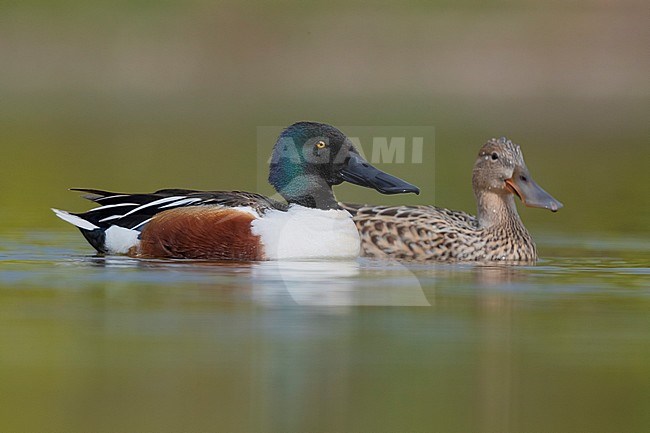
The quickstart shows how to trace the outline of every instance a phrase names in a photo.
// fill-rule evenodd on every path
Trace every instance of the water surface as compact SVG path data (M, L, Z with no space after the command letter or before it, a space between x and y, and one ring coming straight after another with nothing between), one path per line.
M0 249L0 370L4 398L0 410L2 431L252 431L637 432L646 431L650 421L650 247L644 239L612 238L570 238L546 234L539 246L545 258L534 266L450 264L403 264L370 260L330 262L241 263L141 260L119 257L95 257L76 232L5 233Z

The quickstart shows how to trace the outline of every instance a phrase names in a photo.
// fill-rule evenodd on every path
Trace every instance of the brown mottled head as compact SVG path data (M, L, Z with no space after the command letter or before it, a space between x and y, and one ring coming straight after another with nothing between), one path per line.
M498 139L492 139L485 143L481 148L473 170L473 184L474 192L478 196L487 192L506 195L513 194L519 197L526 206L544 208L556 211L564 206L534 182L524 161L520 146L504 137Z

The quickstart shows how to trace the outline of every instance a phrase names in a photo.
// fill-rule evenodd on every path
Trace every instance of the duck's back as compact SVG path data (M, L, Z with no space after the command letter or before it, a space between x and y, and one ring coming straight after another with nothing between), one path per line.
M478 253L484 249L485 243L476 233L480 232L477 219L473 216L461 211L456 211L430 206L375 206L341 203L341 207L351 213L360 234L362 255L368 257L426 260L476 260Z

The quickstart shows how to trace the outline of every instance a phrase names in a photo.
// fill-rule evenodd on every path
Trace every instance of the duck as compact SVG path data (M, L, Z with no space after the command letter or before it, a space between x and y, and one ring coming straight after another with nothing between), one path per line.
M546 209L556 212L564 205L540 187L533 179L525 163L520 146L505 137L489 139L480 149L473 168L472 183L478 211L476 216L463 212L430 205L412 206L381 206L341 203L341 207L351 213L360 234L362 245L362 256L374 258L390 258L403 260L432 261L487 261L535 262L538 257L535 243L523 223L517 211L515 196L527 206Z
M349 138L341 131L328 124L304 121L295 123L283 130L275 143L270 160L268 180L278 194L271 197L244 191L204 191L181 189L163 189L150 193L117 193L95 189L73 188L98 205L82 214L52 208L55 215L78 228L91 246L101 255L119 254L142 258L224 260L247 261L306 259L345 259L358 257L360 250L360 237L350 213L340 208L332 190L333 186L346 182L373 189L383 194L420 193L416 186L378 169L365 160Z

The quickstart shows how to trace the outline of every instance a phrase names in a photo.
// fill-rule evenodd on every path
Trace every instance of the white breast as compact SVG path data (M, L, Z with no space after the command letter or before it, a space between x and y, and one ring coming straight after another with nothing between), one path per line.
M296 205L292 205L287 212L271 210L262 217L252 222L252 233L259 236L264 248L264 254L270 260L317 258L353 258L358 257L360 250L360 240L357 229L349 213L343 210L319 210Z

